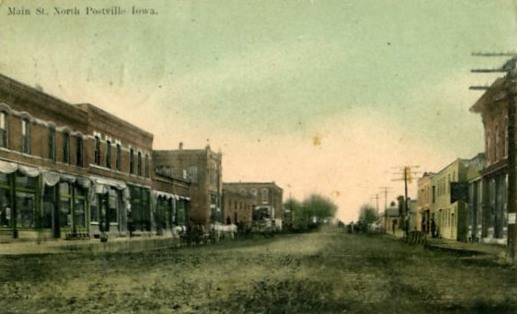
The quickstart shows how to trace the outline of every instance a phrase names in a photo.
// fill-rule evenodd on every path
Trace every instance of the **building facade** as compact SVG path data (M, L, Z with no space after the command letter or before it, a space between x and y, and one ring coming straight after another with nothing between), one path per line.
M233 182L231 183L224 183L225 190L226 189L239 192L243 195L248 194L252 196L254 213L258 211L267 212L268 216L275 220L277 224L281 224L284 218L283 201L283 190L274 182Z
M252 216L254 207L255 199L248 190L237 191L227 187L225 183L223 183L222 204L222 215L223 219L226 224L235 224L244 229L249 229L252 225Z
M451 184L458 183L463 183L467 182L467 178L468 160L464 159L458 159L453 162L441 170L432 177L431 200L432 204L431 209L431 224L435 223L438 235L443 238L464 241L466 240L466 215L467 209L466 200L451 201Z
M435 174L431 172L425 172L422 177L418 179L417 184L418 195L417 196L417 205L416 205L418 216L419 214L420 219L419 223L416 223L417 230L421 231L427 235L431 235L431 216L433 189L432 179Z
M218 222L223 222L223 218L221 208L222 184L222 154L214 152L207 145L205 149L197 149L191 150L183 149L182 143L177 150L153 150L153 160L156 170L161 173L167 173L189 180L190 184L190 209L189 218L193 224L199 224L207 226L211 223Z
M471 108L472 112L481 114L484 129L485 145L485 167L481 172L482 177L478 187L481 189L482 199L481 212L478 213L477 220L481 220L481 241L485 242L494 243L506 244L507 238L508 217L507 213L508 169L508 135L507 131L508 127L508 105L504 88L505 79L498 79L492 85Z
M0 74L0 235L14 238L49 237L74 237L80 235L97 235L101 233L124 236L131 232L150 232L156 224L154 213L158 193L154 193L152 153L153 135L129 123L90 104L72 105ZM187 196L188 182L170 180L164 184L162 195L179 189L185 195L183 201L188 202Z

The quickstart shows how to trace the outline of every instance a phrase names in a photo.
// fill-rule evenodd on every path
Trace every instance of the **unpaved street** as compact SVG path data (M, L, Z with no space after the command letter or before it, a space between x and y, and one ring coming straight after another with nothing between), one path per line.
M0 256L0 312L7 313L279 313L515 313L517 309L516 268L498 264L490 258L464 256L426 250L421 247L407 245L398 240L377 236L349 235L338 229L329 228L316 233L249 239L185 249L163 247L155 250L118 252L103 251L95 252L80 251L46 255Z

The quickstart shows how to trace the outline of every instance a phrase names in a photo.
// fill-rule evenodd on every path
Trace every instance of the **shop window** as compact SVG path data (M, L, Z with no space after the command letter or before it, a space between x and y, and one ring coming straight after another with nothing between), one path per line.
M35 193L37 189L37 177L28 177L21 174L17 172L15 181L16 183L16 197L17 219L17 223L19 227L24 228L32 228L36 227L35 202Z
M71 210L72 194L71 187L68 182L60 182L59 185L59 223L60 227L72 227L72 214Z
M0 188L0 226L3 227L12 227L12 209L10 191L11 190L2 188L1 190Z
M44 228L48 228L48 229L52 228L52 220L54 209L56 203L56 199L55 186L51 187L45 185L43 197L42 221L41 227Z
M17 218L17 223L20 228L35 228L35 221L34 202L35 198L33 193L20 192L16 192L16 202L18 215Z
M75 189L74 196L74 209L73 213L74 217L74 225L78 228L86 228L86 210L85 212L86 206L86 189L83 188L79 186L75 186L74 189Z
M176 221L177 226L178 225L185 225L187 220L187 212L186 203L184 200L180 200L178 201L177 202Z
M131 210L129 219L136 230L147 231L151 231L150 216L150 204L149 202L150 198L149 196L150 190L130 185L131 205Z
M108 209L107 215L107 219L109 223L114 223L118 222L118 214L120 207L122 203L121 198L121 194L118 190L111 188L109 192Z
M0 147L6 148L8 147L7 143L8 133L8 126L7 113L3 112L0 112Z
M23 119L22 120L22 153L29 154L31 153L31 133L30 120L25 118Z

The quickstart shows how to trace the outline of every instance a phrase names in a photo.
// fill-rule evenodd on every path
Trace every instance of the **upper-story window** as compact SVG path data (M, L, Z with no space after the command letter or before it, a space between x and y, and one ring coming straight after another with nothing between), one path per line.
M487 130L485 130L485 146L486 154L487 164L491 164L493 161L492 151L491 135L489 131Z
M137 174L140 176L142 176L142 153L140 152L138 152L137 163Z
M509 117L505 116L504 125L504 132L503 130L504 136L504 145L502 145L503 149L503 158L506 158L508 153L508 118Z
M30 154L31 152L31 129L30 120L26 118L22 118L22 153Z
M150 163L149 156L147 153L145 156L144 169L144 173L145 177L149 178L149 173Z
M105 164L107 168L111 168L111 141L107 141L106 144L106 157Z
M268 189L265 188L261 190L262 203L265 204L269 203L268 202Z
M134 149L132 148L130 148L129 157L129 170L130 174L133 174L134 172Z
M66 163L70 163L70 135L68 132L64 132L63 135L63 162Z
M83 140L81 136L77 136L76 141L76 166L81 167L83 166Z
M121 144L119 143L117 143L116 148L116 170L120 171L121 169Z
M498 161L500 158L500 153L502 146L501 148L499 129L498 125L496 125L495 128L495 143L494 147L495 161Z
M55 128L51 126L48 130L48 159L54 161L55 161L56 157L56 132Z
M8 124L7 113L2 111L0 113L0 147L7 148L8 146L7 142L8 134Z
M101 150L100 143L100 138L97 136L95 136L94 149L94 161L96 165L100 165L101 163L101 155L100 148Z

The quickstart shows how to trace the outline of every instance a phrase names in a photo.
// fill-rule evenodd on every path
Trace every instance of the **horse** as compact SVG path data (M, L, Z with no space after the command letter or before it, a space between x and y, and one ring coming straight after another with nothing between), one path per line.
M220 223L214 223L210 225L210 231L211 239L215 242L219 241L226 238L234 239L237 232L237 225L233 224L224 225Z

